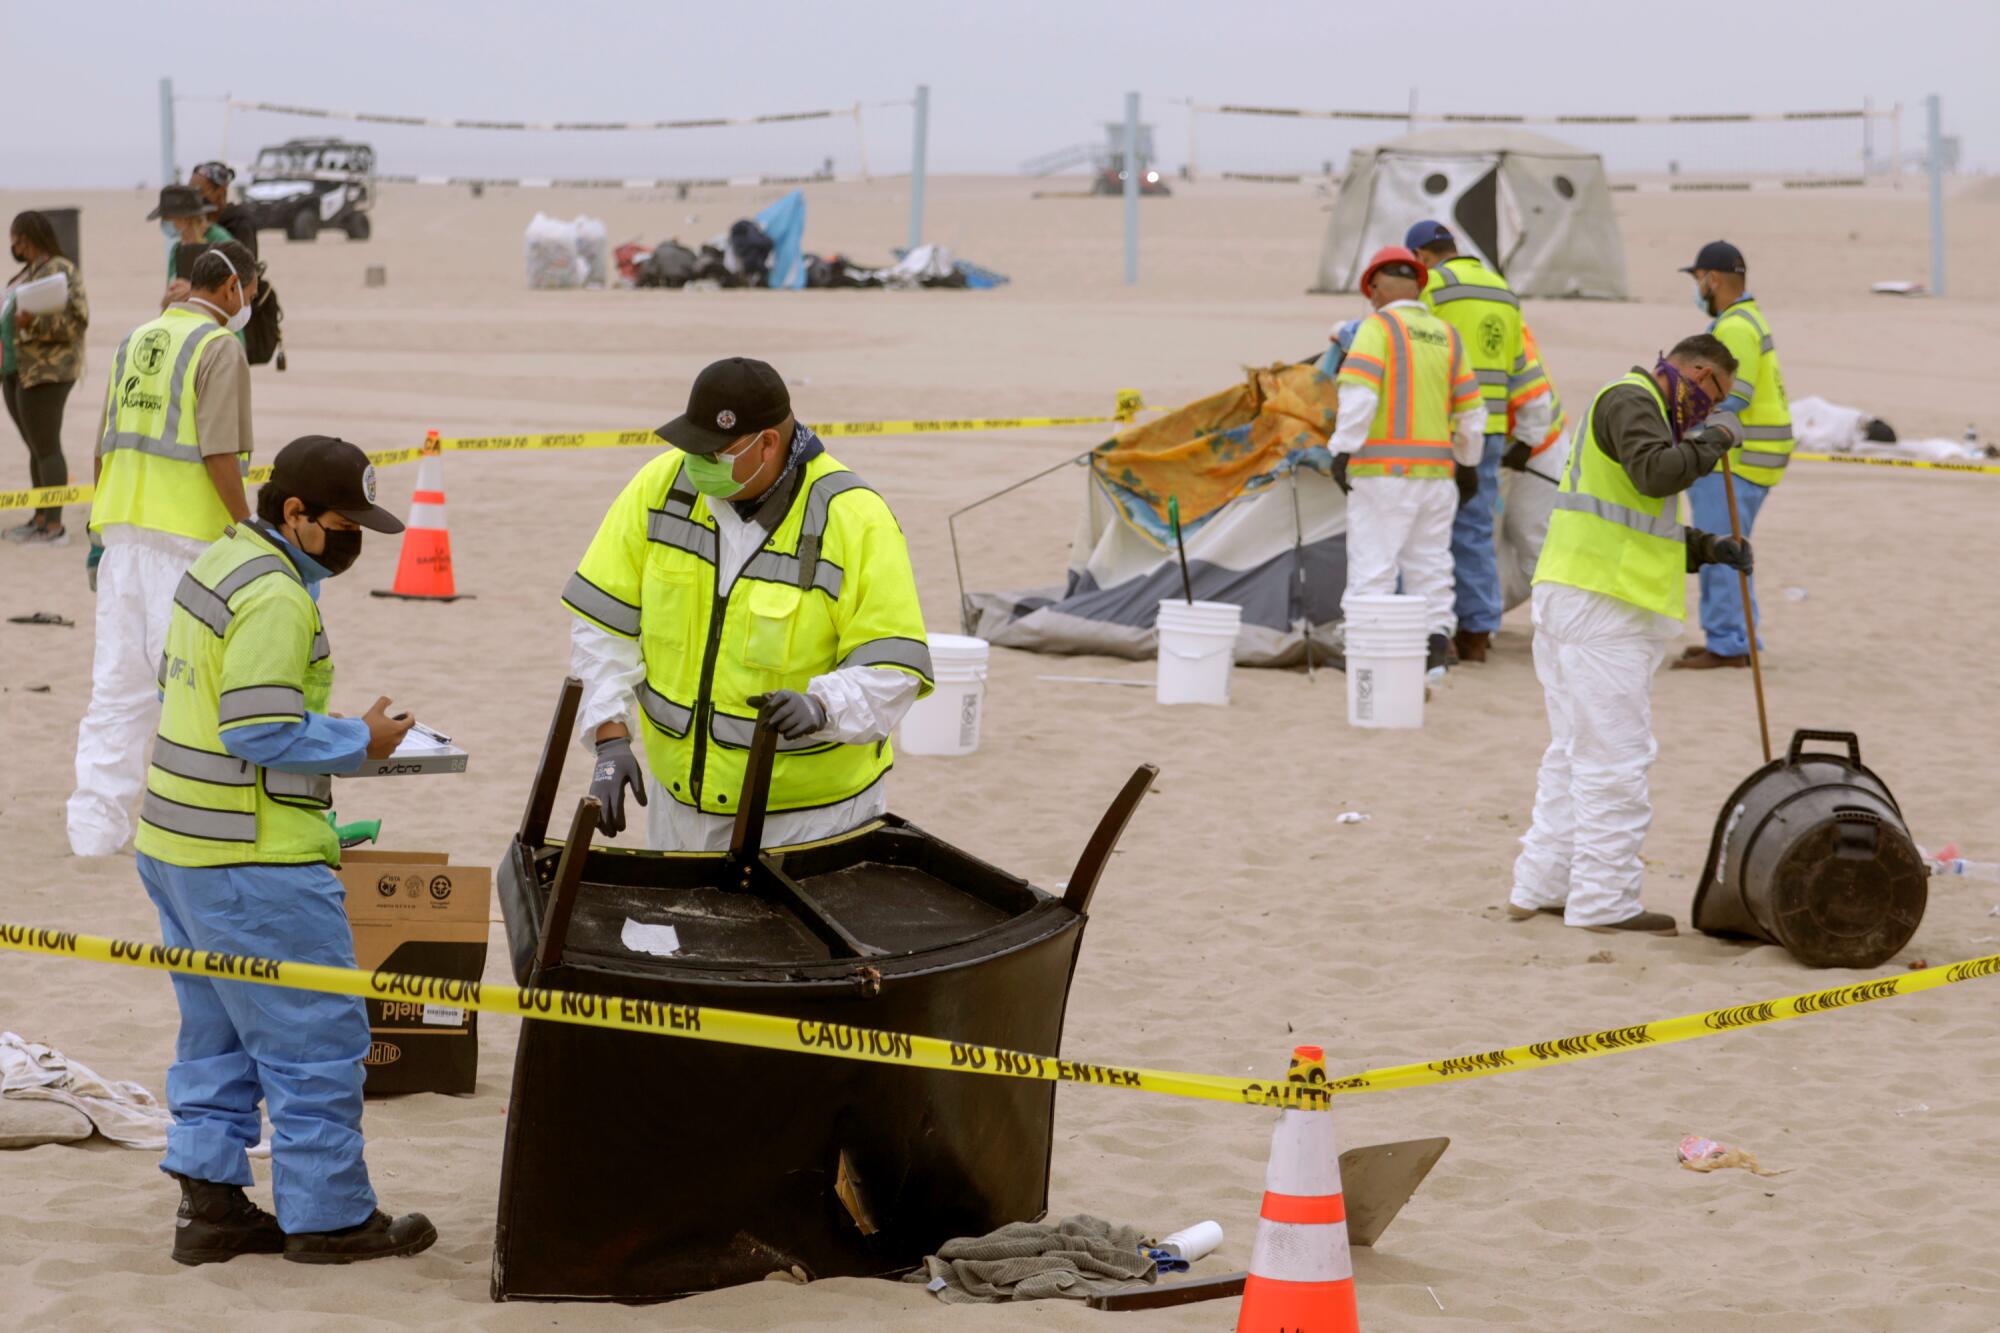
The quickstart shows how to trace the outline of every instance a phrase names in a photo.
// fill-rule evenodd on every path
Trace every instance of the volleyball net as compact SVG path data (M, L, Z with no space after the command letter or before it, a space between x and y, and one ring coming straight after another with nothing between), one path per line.
M1613 190L1798 189L1849 188L1896 182L1922 142L1905 144L1901 104L1769 112L1701 111L1655 114L1600 112L1545 114L1426 112L1418 109L1348 110L1275 107L1187 100L1187 177L1295 183L1335 181L1347 170L1349 154L1411 133L1437 131L1442 147L1453 130L1514 130L1602 156Z

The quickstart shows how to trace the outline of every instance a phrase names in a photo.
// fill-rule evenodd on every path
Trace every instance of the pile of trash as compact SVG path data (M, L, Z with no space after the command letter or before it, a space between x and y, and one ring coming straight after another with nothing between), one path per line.
M2000 449L1981 440L1975 425L1968 425L1962 441L1939 437L1921 439L1901 438L1892 426L1860 409L1838 405L1814 396L1790 400L1792 423L1799 448L1803 451L1937 462L1974 462L2000 457Z
M805 201L802 192L794 190L751 217L737 219L724 233L694 247L673 238L650 247L636 242L618 246L614 256L621 286L679 288L691 285L725 288L759 287L785 289L879 288L908 289L927 287L982 289L1006 284L1006 276L956 258L941 246L922 246L896 253L896 261L884 266L867 266L840 254L821 255L804 251Z
M524 252L527 283L531 289L564 289L607 286L610 263L607 229L602 221L584 214L570 220L556 219L537 211L524 235Z

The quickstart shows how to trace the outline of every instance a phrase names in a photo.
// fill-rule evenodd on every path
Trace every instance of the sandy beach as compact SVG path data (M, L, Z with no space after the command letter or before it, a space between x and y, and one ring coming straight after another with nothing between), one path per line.
M1097 896L1068 1014L1066 1056L1278 1078L1294 1041L1323 1041L1334 1074L1469 1052L1810 990L2000 950L1999 885L1942 879L1909 949L1875 972L1807 972L1782 951L1701 937L1621 939L1501 913L1547 730L1523 607L1511 615L1489 663L1453 673L1417 733L1350 730L1338 673L1238 672L1230 709L1159 708L1148 690L1045 681L1053 673L1151 680L1150 663L994 653L982 747L967 759L900 759L890 809L1046 887L1063 880L1098 812L1140 761L1163 770ZM535 211L602 215L613 238L704 240L775 192L621 193L385 188L370 242L262 243L285 306L289 372L255 372L257 462L297 434L327 431L379 450L449 435L649 426L678 413L694 371L734 352L773 361L806 420L1107 413L1120 387L1170 405L1227 385L1241 367L1307 355L1360 298L1308 296L1328 200L1307 187L1196 183L1143 205L1143 283L1122 285L1117 201L1033 197L1033 180L933 180L931 236L1014 280L997 292L528 292L520 232ZM1986 1330L1999 1323L2000 1016L1988 981L1754 1031L1536 1072L1336 1102L1343 1145L1447 1134L1453 1147L1378 1248L1355 1253L1365 1327L1569 1330ZM1065 1304L944 1308L920 1288L862 1280L754 1284L655 1309L491 1304L486 1293L515 1021L484 1019L478 1094L371 1101L368 1158L385 1207L429 1212L442 1239L414 1260L319 1271L260 1257L186 1270L168 1260L176 1193L150 1155L95 1143L0 1154L0 1323L45 1329L260 1328L1084 1329L1114 1318ZM1772 729L1850 728L1922 842L2000 860L1990 673L2000 478L1798 464L1764 511L1756 536ZM1952 299L1929 303L1870 296L1871 281L1924 276L1924 208L1915 180L1899 192L1617 197L1634 301L1526 304L1552 374L1575 414L1598 384L1704 326L1679 267L1715 235L1737 242L1781 344L1789 391L1864 407L1912 436L1999 432L2000 262L1981 244L2000 192L1969 187L1953 203ZM370 599L393 574L394 543L378 539L321 601L339 663L334 708L357 713L383 693L458 737L475 757L466 776L343 796L342 818L384 817L385 844L492 866L516 823L569 647L559 590L616 490L649 454L638 449L446 458L452 545L464 602L432 606ZM79 542L65 551L0 547L0 611L60 611L77 629L0 624L0 919L157 940L131 858L72 859L61 820L90 672L92 603ZM1058 1093L1051 1215L1087 1212L1161 1232L1215 1217L1229 1238L1201 1273L1244 1267L1254 1232L1273 1113L1069 1086ZM1761 760L1748 672L1661 673L1645 901L1683 922L1720 803ZM1094 427L831 443L890 502L907 533L931 630L958 630L947 513L1101 439ZM0 1025L162 1094L178 1018L164 975L0 954ZM146 194L0 192L0 209L80 204L91 312L88 377L69 402L64 449L80 479L117 339L156 309L161 253ZM1083 482L1064 471L961 521L969 586L1018 587L1059 579ZM902 183L810 188L806 245L883 263L905 232ZM1780 1176L1681 1171L1673 1147L1689 1131L1748 1148ZM1233 1302L1117 1318L1119 1329L1229 1329ZM3 431L0 487L26 485L27 452ZM380 480L400 512L416 473L396 467ZM508 979L496 907L487 977ZM587 776L570 763L564 806Z

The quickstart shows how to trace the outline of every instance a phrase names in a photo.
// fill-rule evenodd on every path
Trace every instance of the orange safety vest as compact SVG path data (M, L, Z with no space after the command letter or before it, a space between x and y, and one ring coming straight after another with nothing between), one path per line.
M1415 479L1448 478L1453 475L1452 416L1478 405L1481 394L1457 331L1428 310L1413 307L1377 310L1364 321L1335 379L1366 387L1378 394L1377 410L1365 443L1352 454L1348 476L1397 476Z
M1520 408L1537 397L1547 393L1551 398L1551 420L1549 430L1542 440L1532 447L1530 457L1538 456L1562 438L1567 428L1566 417L1559 397L1541 362L1538 347L1531 331L1524 321L1522 328L1525 368L1521 375L1514 377L1510 390L1507 425L1508 436L1512 436Z

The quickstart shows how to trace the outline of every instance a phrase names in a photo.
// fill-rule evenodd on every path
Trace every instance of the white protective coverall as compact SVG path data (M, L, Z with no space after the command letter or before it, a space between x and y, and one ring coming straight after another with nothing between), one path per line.
M1607 926L1640 913L1643 869L1639 851L1652 816L1646 775L1657 754L1650 709L1652 680L1671 642L1683 630L1680 622L1613 597L1564 584L1545 582L1533 588L1534 660L1545 697L1552 738L1539 769L1532 824L1515 865L1511 903L1523 909L1563 908L1566 926Z
M1355 477L1347 500L1347 578L1345 596L1395 594L1400 572L1403 594L1425 599L1429 633L1451 635L1456 628L1451 533L1459 494L1451 478ZM1337 425L1328 447L1335 454L1352 454L1365 443L1379 405L1378 393L1350 381L1339 385ZM1463 465L1477 465L1484 451L1484 402L1452 417L1453 458ZM1425 310L1420 300L1391 302L1385 310L1404 306Z
M132 525L106 525L101 534L105 549L98 565L91 698L79 726L75 766L76 788L66 803L67 829L72 852L80 856L114 856L129 840L133 831L131 807L145 785L149 744L158 727L160 706L158 673L178 582L207 546L206 542Z
M635 751L644 754L635 692L646 673L639 642L611 634L578 617L572 617L572 673L583 682L584 691L578 714L577 741L594 754L596 729L607 722L623 721L633 737ZM911 674L890 668L855 666L812 677L807 692L827 711L827 724L813 738L849 744L870 744L887 738L915 701L921 683ZM647 768L647 846L653 850L714 851L727 849L735 817L711 814L684 806L669 794ZM878 817L886 808L886 784L878 782L859 795L835 805L799 811L769 811L762 837L764 846L793 845L839 835ZM727 594L741 570L769 535L724 500L710 502L718 533L718 595Z

